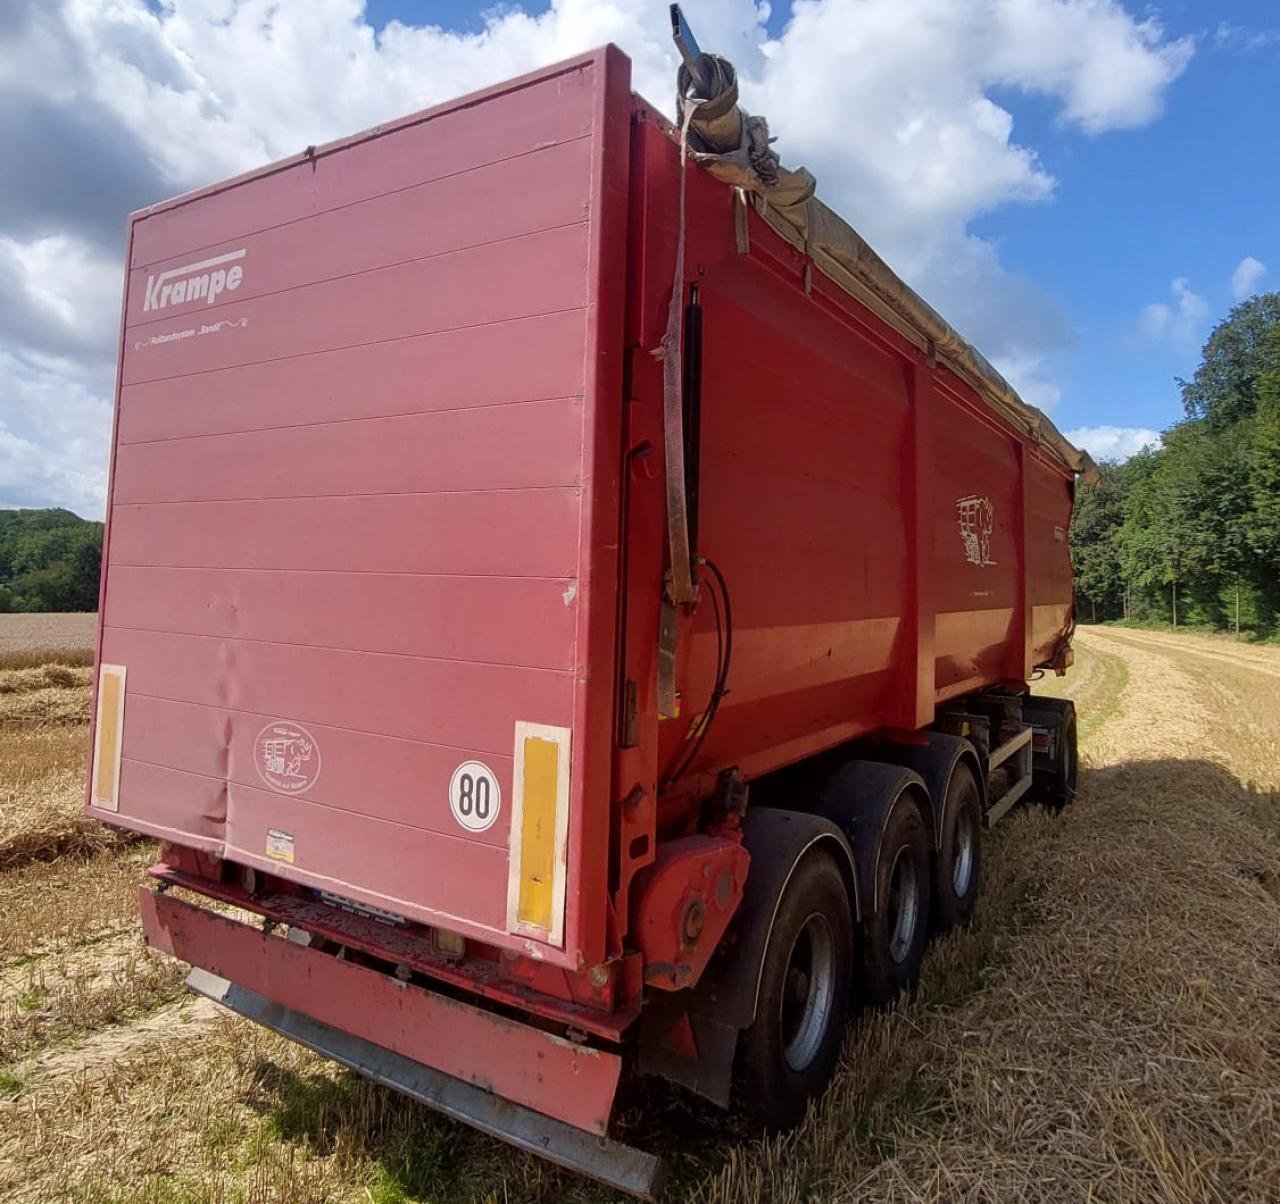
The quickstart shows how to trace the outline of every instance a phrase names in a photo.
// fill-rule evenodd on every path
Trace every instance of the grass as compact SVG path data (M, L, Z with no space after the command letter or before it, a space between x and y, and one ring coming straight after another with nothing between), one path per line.
M1125 663L1121 657L1097 651L1079 654L1077 665L1063 678L1048 674L1032 684L1034 693L1054 697L1075 697L1077 701L1077 737L1086 750L1092 735L1117 714L1129 679Z
M1243 625L1238 636L1232 627L1221 628L1205 623L1192 623L1180 622L1176 627L1169 621L1153 618L1107 619L1101 622L1103 626L1125 629L1161 632L1179 636L1190 635L1220 639L1229 639L1236 642L1266 645L1280 644L1280 629L1260 631Z

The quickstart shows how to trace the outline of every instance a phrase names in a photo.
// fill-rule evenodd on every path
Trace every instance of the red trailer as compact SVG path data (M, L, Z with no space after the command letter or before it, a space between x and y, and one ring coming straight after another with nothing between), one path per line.
M847 1013L912 986L930 928L967 922L980 883L980 832L1026 795L1061 805L1074 788L1074 718L1069 706L1028 694L1032 675L1069 664L1073 582L1067 540L1075 477L1090 466L790 173L724 152L723 125L760 133L724 95L732 69L688 49L690 70L714 65L713 98L688 124L692 161L682 167L682 134L631 92L628 59L609 47L132 215L101 603L90 814L164 842L140 902L147 941L195 966L190 985L235 1009L454 1116L643 1196L658 1192L661 1163L606 1137L623 1064L788 1124L831 1077ZM234 919L208 902L232 903L260 921Z

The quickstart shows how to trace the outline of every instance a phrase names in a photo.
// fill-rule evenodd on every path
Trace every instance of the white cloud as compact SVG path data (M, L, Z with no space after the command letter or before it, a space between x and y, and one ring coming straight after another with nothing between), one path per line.
M1226 21L1219 23L1214 33L1214 40L1218 47L1229 50L1248 53L1266 50L1280 45L1280 28L1251 29Z
M662 0L555 0L536 17L510 4L488 9L476 34L392 22L378 34L365 22L361 0L6 0L14 6L0 22L0 104L22 103L22 130L58 125L56 144L86 149L56 157L42 174L60 207L32 188L0 200L0 295L22 296L22 306L0 304L0 351L28 367L53 354L76 364L64 404L53 391L45 404L74 411L77 388L100 388L118 309L118 258L124 240L103 242L103 228L123 230L123 211L104 224L84 183L90 154L129 173L130 185L109 189L114 206L127 197L185 190L611 40L632 56L635 88L669 110L675 59ZM1190 38L1169 39L1153 17L1133 14L1118 0L799 0L780 37L765 32L769 5L752 0L704 0L693 14L701 42L735 60L747 105L769 116L785 161L814 169L824 198L853 222L895 267L1042 406L1057 400L1049 359L1070 342L1070 326L1054 301L1032 282L1004 269L994 246L968 232L971 219L1003 204L1048 201L1056 183L1033 149L1016 141L1012 116L997 99L1011 88L1048 97L1064 126L1092 136L1153 121L1193 51ZM84 486L60 451L51 448L43 460L48 501L66 500ZM9 423L12 395L0 397L0 422ZM100 465L106 448L94 446L84 456ZM0 482L0 505L13 499Z
M1264 263L1252 256L1247 256L1238 263L1231 276L1231 292L1236 301L1243 301L1255 293L1267 269Z
M58 234L23 242L0 235L0 278L6 279L6 296L0 307L6 327L11 331L17 322L28 329L24 342L29 349L68 354L105 355L112 350L118 327L121 292L120 266L115 257L101 252L75 236Z
M107 471L105 451L110 436L111 408L108 390L96 380L86 380L74 362L54 359L34 362L0 350L0 445L0 505L16 506L62 505L95 520L103 516Z
M1195 292L1186 277L1177 277L1171 283L1172 303L1156 302L1145 305L1139 314L1136 325L1140 335L1152 341L1168 340L1184 349L1195 346L1208 316L1208 305L1204 298Z
M1066 438L1077 446L1085 449L1097 460L1125 460L1148 447L1159 447L1162 441L1159 432L1146 428L1134 428L1103 425L1094 427L1080 427L1064 432Z

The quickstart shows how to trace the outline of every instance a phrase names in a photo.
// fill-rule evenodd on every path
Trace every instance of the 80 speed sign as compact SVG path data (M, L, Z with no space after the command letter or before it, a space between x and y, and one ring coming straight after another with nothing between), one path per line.
M458 824L469 831L482 832L492 826L499 814L501 797L497 778L489 767L477 761L465 761L456 768L450 780L449 797L451 811Z

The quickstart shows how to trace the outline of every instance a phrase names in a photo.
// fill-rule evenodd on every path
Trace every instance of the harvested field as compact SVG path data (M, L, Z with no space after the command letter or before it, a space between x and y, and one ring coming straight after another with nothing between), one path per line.
M94 615L77 614L0 615L0 873L68 855L83 858L132 842L127 836L86 820L82 814L88 734ZM17 900L4 913L13 916L24 910ZM0 878L0 899L7 895L5 880Z
M767 1140L676 1093L656 1089L626 1135L674 1156L674 1197L698 1201L1197 1201L1241 1203L1280 1200L1280 649L1131 630L1084 628L1076 639L1080 662L1067 679L1040 684L1080 705L1084 771L1079 799L1063 817L1025 810L1000 827L986 844L983 896L974 928L935 945L918 999L852 1030L837 1087L796 1133ZM34 835L74 817L85 746L79 719L36 720L0 723L0 798L21 800L23 819L0 829L0 849L29 843L0 868L0 1140L0 1199L20 1201L266 1201L607 1200L610 1195L453 1124L177 991L177 970L143 950L134 934L134 891L150 850L143 844L86 848ZM78 683L0 692L0 704L50 691L88 692Z
M0 614L0 670L36 667L49 663L92 665L96 616L90 613L26 613L20 614Z

